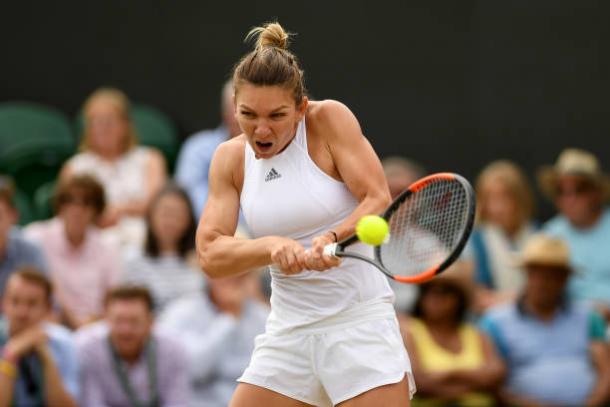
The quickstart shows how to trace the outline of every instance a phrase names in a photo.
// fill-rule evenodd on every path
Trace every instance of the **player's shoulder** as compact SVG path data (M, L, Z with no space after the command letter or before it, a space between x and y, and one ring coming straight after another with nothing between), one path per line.
M345 131L347 129L354 129L360 132L360 128L357 119L348 107L341 102L334 100L324 100L322 101L310 102L307 118L308 128L319 134L324 134L327 139L335 134L339 136L350 133Z
M309 101L308 116L318 121L322 121L336 119L337 117L348 116L353 116L353 114L349 108L343 103L339 101L330 99L318 101Z
M231 159L229 160L243 158L246 140L245 136L242 133L242 135L232 138L223 142L219 144L214 155L224 160Z

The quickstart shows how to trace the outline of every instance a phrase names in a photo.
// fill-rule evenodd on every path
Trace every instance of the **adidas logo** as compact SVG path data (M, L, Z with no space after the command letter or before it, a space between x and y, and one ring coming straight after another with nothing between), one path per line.
M268 182L281 177L281 174L277 172L273 167L267 174L265 178L265 182Z

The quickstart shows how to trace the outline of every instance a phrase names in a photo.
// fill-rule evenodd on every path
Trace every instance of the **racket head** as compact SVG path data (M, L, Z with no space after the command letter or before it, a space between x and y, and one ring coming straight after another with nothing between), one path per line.
M390 238L388 242L374 248L375 261L381 265L384 273L395 280L404 283L423 283L447 269L460 255L472 231L476 206L475 194L469 182L460 175L452 173L436 173L418 180L402 193L383 214L390 227Z

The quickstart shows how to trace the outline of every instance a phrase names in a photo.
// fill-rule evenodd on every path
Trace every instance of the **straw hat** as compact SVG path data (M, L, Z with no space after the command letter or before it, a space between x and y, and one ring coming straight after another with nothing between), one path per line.
M610 176L602 172L599 162L595 156L589 152L583 150L572 148L567 148L559 156L554 166L546 166L541 168L538 173L538 181L542 190L549 198L554 199L557 194L557 182L559 177L563 175L573 175L582 176L587 178L600 188L602 192L604 200L610 199Z
M518 263L523 267L534 265L554 267L572 271L572 267L570 261L570 253L568 245L564 240L552 237L542 234L536 234L527 241L523 249Z

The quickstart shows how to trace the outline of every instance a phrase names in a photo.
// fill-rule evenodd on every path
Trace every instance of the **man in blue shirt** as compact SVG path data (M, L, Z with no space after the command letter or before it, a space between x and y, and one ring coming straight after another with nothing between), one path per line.
M579 271L571 278L569 288L572 297L593 303L610 323L610 209L604 205L610 198L610 177L602 172L597 158L591 153L576 149L567 149L560 154L555 166L542 169L539 175L539 181L542 189L554 202L559 211L558 215L545 224L543 228L546 233L562 238L568 243L571 253L571 263Z
M2 351L0 362L0 407L16 406L23 407L54 406L75 407L78 394L78 377L76 351L69 332L63 327L45 322L52 303L52 286L46 276L31 268L24 267L12 273L7 282L2 302L5 316L0 322L0 347Z
M210 163L217 147L223 142L242 133L235 117L233 98L233 88L232 81L227 81L222 88L221 104L222 124L215 129L201 131L190 136L181 148L177 161L175 175L176 181L186 189L191 199L195 216L197 220L202 212L207 199L208 191L208 175Z
M5 285L10 274L20 266L29 265L37 268L42 271L46 271L46 266L41 249L22 238L20 233L14 227L18 218L18 214L14 202L12 186L6 178L0 176L0 297L4 291Z
M610 382L610 358L605 340L605 324L601 317L588 306L569 301L565 296L566 283L572 272L569 263L569 249L564 241L543 235L535 235L526 245L523 252L523 264L526 274L526 283L519 300L494 308L482 317L481 326L490 336L504 359L508 368L508 377L500 397L509 405L541 405L598 406L604 405L608 398L607 389Z

